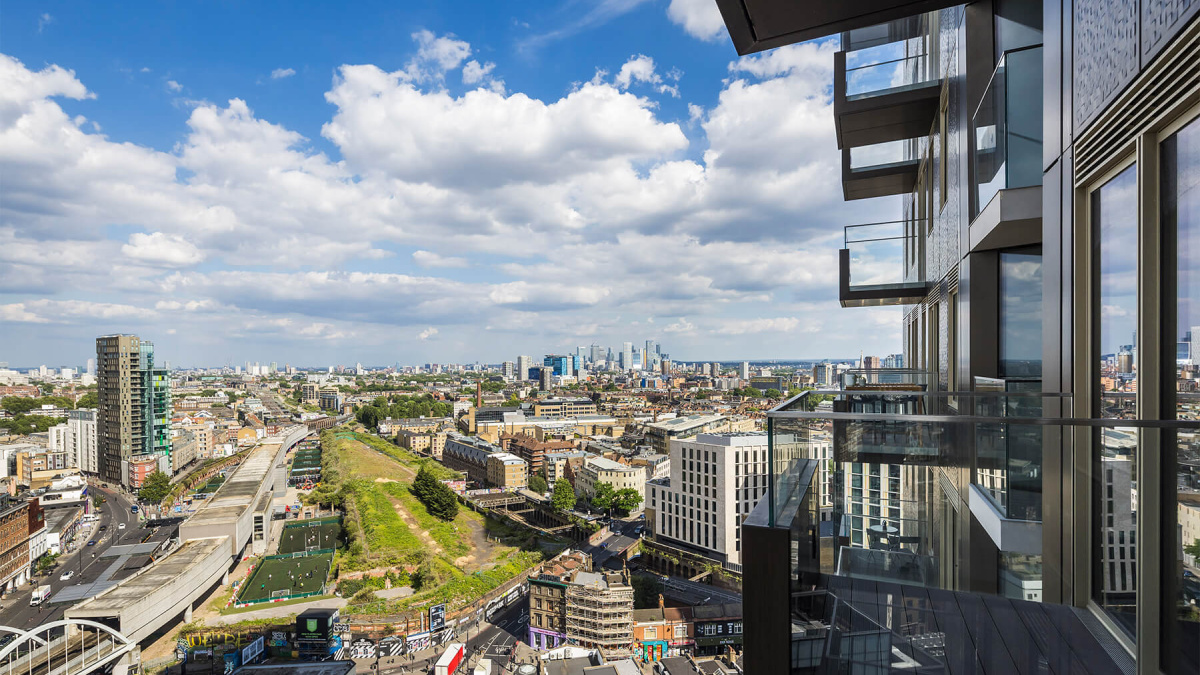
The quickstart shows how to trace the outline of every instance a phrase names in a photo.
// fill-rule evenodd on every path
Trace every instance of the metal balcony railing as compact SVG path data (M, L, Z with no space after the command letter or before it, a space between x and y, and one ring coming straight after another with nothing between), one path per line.
M999 191L1042 184L1042 138L1043 134L1042 85L1042 47L1038 45L1008 51L1002 56L972 120L974 139L973 163L974 167L975 215L982 211Z

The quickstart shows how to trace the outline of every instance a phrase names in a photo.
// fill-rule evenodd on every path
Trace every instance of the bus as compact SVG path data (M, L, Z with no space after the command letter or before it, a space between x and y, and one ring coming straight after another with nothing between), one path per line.
M47 600L51 593L51 587L47 585L43 586L39 586L34 590L30 600L30 606L38 606Z

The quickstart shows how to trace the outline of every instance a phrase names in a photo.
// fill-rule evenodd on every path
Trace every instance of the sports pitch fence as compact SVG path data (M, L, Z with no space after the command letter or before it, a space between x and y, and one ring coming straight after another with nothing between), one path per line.
M237 604L242 605L306 597L323 593L333 558L333 551L329 548L309 554L298 553L266 557L256 568L238 595Z
M290 523L285 526L281 533L281 538L278 550L279 554L285 554L325 549L332 549L336 548L341 531L341 524L339 518L314 519Z

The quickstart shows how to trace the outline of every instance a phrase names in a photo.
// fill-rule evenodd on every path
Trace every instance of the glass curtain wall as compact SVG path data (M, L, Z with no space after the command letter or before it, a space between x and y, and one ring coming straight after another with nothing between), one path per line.
M1173 365L1174 387L1163 387L1174 395L1174 401L1167 401L1168 412L1180 420L1200 421L1200 351L1195 343L1200 341L1200 120L1195 120L1166 139L1161 148L1161 199L1164 251L1168 259L1166 267L1174 270L1176 289L1173 326L1163 327L1170 337L1173 329L1176 357ZM1176 620L1164 659L1170 673L1200 673L1200 505L1200 434L1176 430L1165 444L1163 470L1175 487L1173 499L1164 500L1165 508L1175 513L1164 513L1164 523L1175 526L1162 533L1164 541L1176 554L1167 558L1165 592L1172 598ZM1177 246L1169 246L1173 233L1177 238ZM1165 307L1168 318L1172 308Z
M1095 387L1098 391L1096 416L1108 419L1135 419L1138 385L1136 366L1138 303L1138 224L1137 165L1129 166L1092 193L1091 216L1093 235L1098 315L1095 338L1098 351ZM1111 427L1098 431L1093 464L1093 598L1131 637L1136 638L1136 518L1138 431L1133 428Z

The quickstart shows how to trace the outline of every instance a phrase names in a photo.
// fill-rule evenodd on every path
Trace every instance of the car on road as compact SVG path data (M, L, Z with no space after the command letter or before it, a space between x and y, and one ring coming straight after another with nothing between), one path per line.
M74 575L74 570L69 570L60 575L60 581L69 581Z
M126 524L123 522L122 522L118 524L118 529L121 530L122 530L126 529Z
M88 541L87 546L93 546L96 544L96 540L92 539L94 540L89 540L89 543Z
M107 530L108 529L108 525L106 523L105 525L101 525L99 529L102 532Z
M101 487L106 489L108 488L108 484L107 483L103 483L102 482Z

